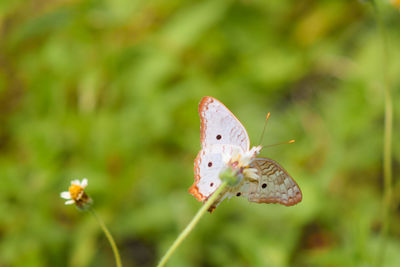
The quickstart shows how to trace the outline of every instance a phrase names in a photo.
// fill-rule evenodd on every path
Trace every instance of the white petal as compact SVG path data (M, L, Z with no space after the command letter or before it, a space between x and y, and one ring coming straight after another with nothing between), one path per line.
M250 157L243 157L240 162L240 166L242 167L246 167L251 163L249 162L253 159Z
M249 153L248 155L252 157L254 157L259 154L262 148L261 146L254 146L256 147L252 147L251 150L247 153Z
M81 187L85 188L88 184L88 179L86 178L84 178L81 183Z
M231 153L226 152L222 154L222 159L225 163L237 161L241 156L242 149L235 147L233 147Z
M67 199L71 199L70 193L67 191L63 191L65 192L61 192L60 197L61 195L61 198Z
M72 180L71 183L73 185L79 185L80 187L80 182L77 178L76 180Z
M74 200L69 200L65 202L65 206L66 205L74 204Z

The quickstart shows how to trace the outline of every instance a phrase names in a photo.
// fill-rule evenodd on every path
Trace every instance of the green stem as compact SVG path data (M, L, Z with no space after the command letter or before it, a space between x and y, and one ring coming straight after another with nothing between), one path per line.
M391 93L391 85L389 73L389 57L388 38L385 29L382 17L376 2L372 1L373 6L381 37L383 54L382 59L382 68L384 84L385 105L384 134L383 161L384 188L383 203L383 219L381 243L378 250L377 265L379 266L383 266L384 257L387 239L390 223L390 215L392 196L392 139L393 117L393 107Z
M96 219L100 225L110 244L112 248L114 254L116 266L118 267L122 267L121 259L119 253L118 249L114 240L111 234L105 224L102 220L97 214L94 210L95 209L90 208L89 210L91 213Z
M183 241L189 234L193 229L199 221L200 219L206 212L211 206L225 188L227 184L225 180L214 193L204 204L196 214L191 221L186 227L180 234L161 259L157 266L158 267L166 266L165 265L171 256Z

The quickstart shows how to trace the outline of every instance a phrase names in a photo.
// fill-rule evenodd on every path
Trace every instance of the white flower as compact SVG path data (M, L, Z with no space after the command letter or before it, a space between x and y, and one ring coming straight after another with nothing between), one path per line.
M67 205L73 204L75 203L78 207L82 207L86 204L90 203L91 199L87 196L84 190L88 184L88 179L84 178L81 183L79 180L75 180L71 181L71 185L68 190L69 191L65 191L60 194L61 198L66 199L68 200L64 203Z
M256 147L252 147L250 150L243 152L243 150L238 147L233 149L232 153L231 154L225 153L223 153L223 161L230 167L238 170L238 173L243 173L244 176L248 178L256 180L259 178L257 174L257 170L255 168L251 168L249 167L252 161L259 153L262 148L261 146L254 146Z

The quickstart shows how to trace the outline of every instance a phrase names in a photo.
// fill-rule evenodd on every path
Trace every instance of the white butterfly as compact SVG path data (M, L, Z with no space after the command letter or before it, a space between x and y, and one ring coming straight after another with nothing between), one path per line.
M243 178L237 186L231 187L213 205L210 209L211 212L225 197L231 198L233 196L243 196L247 197L249 201L260 203L279 203L287 206L291 206L299 203L302 199L302 194L300 189L297 184L283 168L273 160L265 158L255 158L261 149L261 145L250 149L250 141L247 133L245 129L239 121L223 104L214 98L210 97L203 97L199 105L199 112L201 120L201 149L196 158L194 164L195 179L194 184L190 187L189 192L195 196L199 201L206 201L222 183L219 177L220 172L229 165L240 167Z

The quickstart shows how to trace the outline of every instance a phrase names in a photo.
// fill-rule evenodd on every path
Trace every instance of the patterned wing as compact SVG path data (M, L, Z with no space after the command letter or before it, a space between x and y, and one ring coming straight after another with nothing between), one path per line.
M287 206L291 206L299 203L302 199L302 194L300 189L296 182L291 177L280 165L271 159L263 158L255 158L251 164L251 167L257 169L257 173L260 177L258 183L250 184L250 192L248 195L248 200L252 202L263 203L278 203Z
M194 170L195 174L195 179L194 184L190 187L189 192L195 196L200 202L206 199L220 186L221 182L219 178L219 174L225 164L221 156L225 153L231 154L234 149L238 149L238 146L223 145L213 144L215 145L210 145L202 149L198 154L195 160Z
M220 102L214 98L206 96L202 99L199 105L199 112L201 120L201 144L203 148L213 144L220 144L232 145L241 147L244 152L249 150L250 143L248 135L244 127L234 115Z

